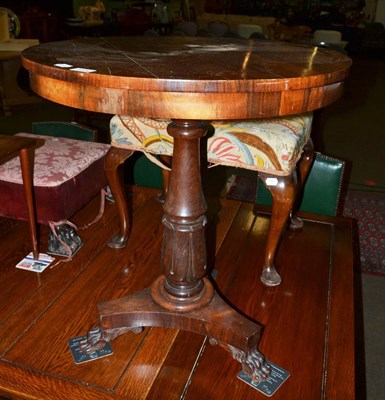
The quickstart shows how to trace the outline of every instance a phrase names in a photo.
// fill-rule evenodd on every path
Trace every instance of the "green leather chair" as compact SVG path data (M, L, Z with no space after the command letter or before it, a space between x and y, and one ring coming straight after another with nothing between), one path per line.
M141 186L149 187L163 190L163 184L162 169L157 165L150 161L146 156L141 153L135 153L134 156L127 160L128 168L126 168L130 171L131 177L131 183Z
M84 125L74 122L52 121L46 121L42 122L32 122L32 133L38 135L43 135L59 137L63 137L73 139L88 141L97 141L97 131Z
M329 216L336 216L339 212L341 189L343 181L345 162L335 158L316 152L315 153L314 161L304 187L303 194L300 203L299 210L301 211ZM271 205L271 196L269 192L259 179L258 181L256 203L258 205Z

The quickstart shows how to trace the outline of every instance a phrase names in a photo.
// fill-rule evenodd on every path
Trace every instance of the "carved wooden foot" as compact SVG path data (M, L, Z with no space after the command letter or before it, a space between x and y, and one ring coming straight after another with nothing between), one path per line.
M109 242L109 246L116 249L123 248L126 246L128 240L130 223L129 218L129 213L124 186L123 168L125 160L133 154L133 151L115 147L111 147L105 159L105 171L111 192L113 196L118 209L120 224L120 232Z
M157 304L152 297L153 288L148 288L133 295L101 303L98 307L100 318L100 327L90 330L81 348L88 353L103 348L106 343L127 332L131 331L137 334L144 327L154 326L180 329L208 336L211 344L218 344L231 353L234 358L241 363L243 369L254 381L265 380L269 373L269 368L266 364L264 358L257 349L262 330L261 326L236 312L215 293L211 303L191 311L178 313L164 308ZM153 286L158 285L157 280Z
M258 351L257 346L249 351L245 352L229 344L217 342L215 339L211 338L209 340L210 344L215 345L219 345L227 351L230 352L233 358L240 363L241 363L243 372L247 375L256 383L266 380L270 374L271 370L270 365L266 363L265 358L262 354Z
M86 338L81 341L79 346L81 351L87 354L89 354L99 350L101 350L105 347L106 343L111 341L123 334L130 331L134 333L139 333L143 331L143 327L123 328L119 329L103 330L100 326L96 326L98 327L93 328L87 333Z

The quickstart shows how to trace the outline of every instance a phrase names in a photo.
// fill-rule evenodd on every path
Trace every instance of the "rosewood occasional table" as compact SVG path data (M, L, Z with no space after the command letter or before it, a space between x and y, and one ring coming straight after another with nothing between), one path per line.
M34 259L38 260L39 256L38 245L36 233L36 220L33 191L33 174L31 168L31 160L28 151L36 145L36 139L26 138L10 135L0 135L0 163L4 162L19 155L21 167L27 212L32 246L33 250L32 252Z
M147 289L131 296L105 302L99 305L100 327L89 332L89 344L93 350L127 331L139 331L144 326L157 326L184 329L211 337L211 343L220 345L242 364L243 370L255 380L265 379L270 370L257 348L261 333L261 326L238 313L221 298L206 275L207 271L204 227L206 206L201 186L199 150L200 139L206 134L206 120L259 118L300 113L321 108L337 100L342 94L343 82L349 71L351 60L343 54L315 47L277 42L224 38L172 37L114 37L110 38L90 38L44 44L26 49L22 55L23 66L29 70L31 87L41 96L67 106L98 112L173 119L167 129L174 139L173 165L167 197L164 206L164 236L161 265L164 273Z

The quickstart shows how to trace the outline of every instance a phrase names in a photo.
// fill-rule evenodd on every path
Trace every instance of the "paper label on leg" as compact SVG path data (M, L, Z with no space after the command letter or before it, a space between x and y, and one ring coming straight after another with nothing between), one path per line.
M266 181L266 185L269 186L277 186L278 182L278 179L276 178L267 178Z

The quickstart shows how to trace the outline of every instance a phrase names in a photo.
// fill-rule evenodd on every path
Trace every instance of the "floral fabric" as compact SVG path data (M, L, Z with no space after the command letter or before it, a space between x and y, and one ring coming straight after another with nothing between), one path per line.
M207 143L208 161L213 164L233 166L280 175L288 175L293 171L297 162L301 156L303 148L310 136L312 120L312 113L283 117L238 121L216 121L210 122L214 129L214 134L208 138ZM113 146L141 151L145 153L171 155L173 151L173 139L167 132L167 126L171 120L164 120L115 115L110 121L111 142Z
M106 154L111 146L101 143L89 142L65 138L35 135L33 134L22 133L16 135L21 136L30 137L44 140L44 144L35 150L34 165L34 187L51 187L58 186L67 181L74 178L96 161ZM23 183L19 158L17 157L5 163L0 165L0 180L13 183L21 184Z

